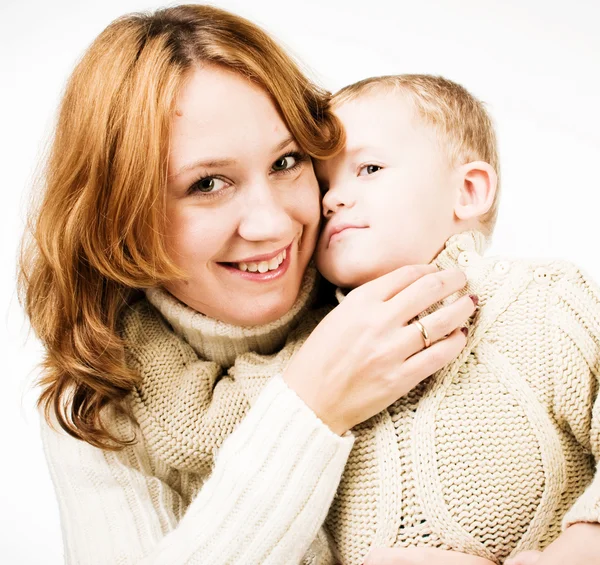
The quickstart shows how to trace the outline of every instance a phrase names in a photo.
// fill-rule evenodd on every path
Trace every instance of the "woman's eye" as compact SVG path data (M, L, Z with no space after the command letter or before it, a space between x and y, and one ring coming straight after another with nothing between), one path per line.
M359 171L359 176L363 176L370 175L382 169L383 168L377 165L366 165L362 167L361 167Z
M219 191L227 187L229 184L222 180L215 177L205 177L195 182L190 188L190 192L210 193L214 193Z
M292 155L288 155L278 159L273 163L272 168L275 171L281 171L293 168L297 163L297 158Z

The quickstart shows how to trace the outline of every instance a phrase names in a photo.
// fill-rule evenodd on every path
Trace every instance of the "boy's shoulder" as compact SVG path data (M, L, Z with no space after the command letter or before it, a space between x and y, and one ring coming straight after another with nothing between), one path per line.
M526 321L528 326L544 325L549 322L556 327L568 326L576 335L591 334L596 339L600 339L600 288L580 267L568 260L548 258L523 258L500 255L492 256L471 255L459 257L458 265L464 270L468 280L468 291L479 296L481 303L485 305L485 313L478 321L491 328L501 317L506 324L507 316L511 319Z
M505 255L491 254L489 250L490 238L478 230L470 230L456 234L447 240L444 248L435 260L435 264L440 268L459 268L465 272L470 281L476 281L484 285L488 283L496 288L504 281L508 281L512 284L530 282L540 283L553 287L561 281L578 281L582 280L591 281L590 277L579 267L571 261L557 258L533 258Z
M578 285L589 286L591 291L600 293L595 282L584 270L571 261L557 258L532 258L501 255L480 255L476 253L466 251L459 255L457 261L459 268L463 269L470 280L486 281L496 286L503 281L513 285L518 281L534 283L556 290L568 285Z

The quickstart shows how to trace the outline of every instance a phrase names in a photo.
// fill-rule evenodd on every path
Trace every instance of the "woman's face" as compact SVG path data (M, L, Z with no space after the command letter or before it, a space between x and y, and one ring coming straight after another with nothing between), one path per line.
M204 66L191 73L178 99L171 137L167 202L167 239L170 256L188 275L185 280L171 282L164 287L181 301L199 312L232 324L247 326L263 324L277 319L290 309L298 294L302 278L315 246L320 216L319 191L311 161L294 141L267 94L260 88L238 74L217 66Z

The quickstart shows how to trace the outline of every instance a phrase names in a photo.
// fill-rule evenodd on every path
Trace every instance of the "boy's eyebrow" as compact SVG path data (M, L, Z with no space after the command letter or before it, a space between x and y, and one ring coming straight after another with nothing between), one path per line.
M366 146L361 146L347 147L345 148L345 152L350 155L353 155L365 152L376 152L377 148L370 146L364 145Z

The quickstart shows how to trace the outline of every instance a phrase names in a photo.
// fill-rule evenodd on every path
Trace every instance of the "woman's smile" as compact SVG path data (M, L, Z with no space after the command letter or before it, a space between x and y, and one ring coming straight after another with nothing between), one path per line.
M295 239L287 246L279 250L272 253L259 256L250 257L240 261L218 263L219 266L224 268L229 273L244 280L256 282L269 282L282 278L287 271L292 259L292 249Z

